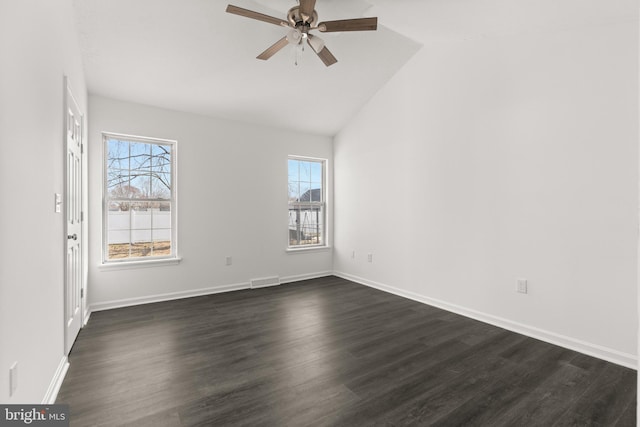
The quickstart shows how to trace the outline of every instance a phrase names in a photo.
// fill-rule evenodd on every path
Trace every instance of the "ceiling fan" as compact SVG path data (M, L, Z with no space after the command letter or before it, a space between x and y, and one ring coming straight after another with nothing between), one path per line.
M257 59L266 60L270 58L276 53L289 44L296 45L302 45L305 40L327 67L336 63L337 59L327 48L321 38L309 33L314 30L323 32L365 31L377 29L377 17L328 21L317 23L318 15L315 9L316 0L299 0L299 5L293 7L288 11L286 20L274 17L232 5L228 5L226 12L265 22L288 28L289 30L286 36L279 40L259 55Z

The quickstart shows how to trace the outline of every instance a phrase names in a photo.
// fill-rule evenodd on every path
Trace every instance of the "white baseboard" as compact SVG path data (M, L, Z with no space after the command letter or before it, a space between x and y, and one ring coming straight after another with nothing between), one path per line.
M68 370L69 366L68 358L65 356L63 356L56 370L44 397L42 400L42 405L50 405L55 403L58 393Z
M109 301L91 304L85 318L88 319L92 312L132 306L178 299L214 294L247 289L251 288L250 282L244 282L242 283L190 290L139 297ZM280 278L280 284L289 283L316 278L329 276L333 274L333 271L320 272L288 276Z
M249 282L234 284L183 291L159 294L141 297L137 297L125 299L115 300L91 304L91 312L138 305L179 299L220 293L246 289L250 288Z
M86 326L92 313L89 306L87 306L83 317L83 327Z
M333 275L370 287L458 314L537 339L582 353L633 369L638 370L638 358L634 355L609 348L527 325L496 316L428 297L412 292L352 275L347 273L334 271Z
M330 276L333 275L333 271L326 271L320 272L312 273L282 277L280 280L281 284L301 281Z

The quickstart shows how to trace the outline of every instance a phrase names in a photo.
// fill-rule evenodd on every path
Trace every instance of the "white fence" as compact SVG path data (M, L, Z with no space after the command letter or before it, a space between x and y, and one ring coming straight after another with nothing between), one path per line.
M112 244L134 242L143 242L169 240L171 239L171 212L153 208L145 211L136 210L126 211L108 211L108 230L107 243Z
M107 240L108 244L135 243L169 240L171 239L171 211L162 211L156 208L151 208L145 211L138 210L124 211L108 211L108 233ZM289 213L289 223L290 237L297 236L296 229L302 232L301 239L308 239L312 236L317 237L318 231L322 231L322 214L318 214L314 211L302 211L300 217L296 218L296 212L292 210ZM301 223L296 225L296 219Z

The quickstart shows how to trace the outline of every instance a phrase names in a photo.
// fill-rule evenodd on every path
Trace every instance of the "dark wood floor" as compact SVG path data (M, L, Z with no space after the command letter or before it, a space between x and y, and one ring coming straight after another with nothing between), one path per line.
M636 371L334 277L330 277L271 288L234 292L93 313L70 354L71 365L56 402L70 404L71 426L116 425L145 426L360 426L383 425L492 426L636 426Z

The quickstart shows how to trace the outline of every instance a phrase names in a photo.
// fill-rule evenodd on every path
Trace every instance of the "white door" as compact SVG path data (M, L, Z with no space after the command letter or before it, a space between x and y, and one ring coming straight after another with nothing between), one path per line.
M65 78L66 94L65 98L66 132L66 192L65 196L66 234L65 302L65 354L68 355L78 334L82 324L82 299L83 295L82 252L82 159L83 117Z

